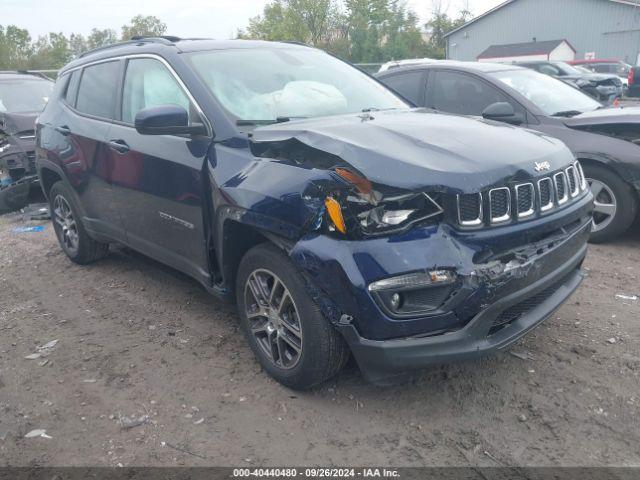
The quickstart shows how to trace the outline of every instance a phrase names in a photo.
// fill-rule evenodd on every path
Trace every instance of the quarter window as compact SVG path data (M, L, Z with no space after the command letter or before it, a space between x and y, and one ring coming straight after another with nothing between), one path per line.
M159 60L146 59L133 59L128 61L124 84L122 104L122 120L127 123L134 123L135 116L142 109L155 106L172 104L182 107L190 113L190 102L185 92L170 72ZM191 112L188 118L192 119Z
M109 119L114 119L117 94L117 86L119 82L119 61L112 61L84 67L77 96L76 109L80 112L99 117Z
M77 94L77 89L80 78L80 70L76 70L71 73L70 78L68 82L65 94L65 100L69 105L73 106L75 102L76 92Z

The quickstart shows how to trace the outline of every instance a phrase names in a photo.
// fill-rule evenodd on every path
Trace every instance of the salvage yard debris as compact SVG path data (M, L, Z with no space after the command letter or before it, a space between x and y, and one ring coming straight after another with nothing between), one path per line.
M25 233L36 232L40 232L44 231L44 226L40 225L36 225L38 226L33 226L17 227L13 228L12 231L14 233Z
M28 432L25 436L25 438L33 438L40 437L48 439L52 439L52 437L46 434L46 430L44 429L35 429Z
M125 416L120 415L118 420L123 430L124 429L128 429L143 425L143 424L148 423L151 419L149 415L144 415L138 418L133 417L133 418Z
M638 300L638 296L637 295L617 294L615 296L617 299L634 301Z

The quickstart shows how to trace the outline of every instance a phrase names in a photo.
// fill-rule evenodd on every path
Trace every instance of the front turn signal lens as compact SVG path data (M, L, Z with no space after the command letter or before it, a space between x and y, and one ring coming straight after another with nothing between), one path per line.
M336 229L343 234L346 234L346 227L342 213L340 204L335 199L331 197L327 197L325 200L325 206L328 214Z

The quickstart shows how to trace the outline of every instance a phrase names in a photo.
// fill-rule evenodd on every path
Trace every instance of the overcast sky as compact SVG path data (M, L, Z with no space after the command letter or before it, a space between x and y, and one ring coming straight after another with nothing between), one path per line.
M28 29L34 39L50 31L87 34L93 28L113 28L120 34L120 27L136 14L155 15L168 25L167 33L176 36L210 37L220 39L231 38L237 29L246 26L249 18L260 13L268 0L14 0L0 0L1 12L0 25L14 24ZM431 15L431 0L407 0L408 4L424 21ZM480 14L505 0L468 0L469 7L475 15ZM443 5L448 6L451 14L456 14L464 4L466 0L441 0Z

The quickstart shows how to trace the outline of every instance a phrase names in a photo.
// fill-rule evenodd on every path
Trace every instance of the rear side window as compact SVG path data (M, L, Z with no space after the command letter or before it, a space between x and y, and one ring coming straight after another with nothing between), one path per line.
M133 59L128 61L124 84L122 104L122 121L129 123L134 123L135 116L141 110L145 108L162 105L177 105L190 112L190 102L185 92L171 73L160 61L152 59ZM192 119L191 113L188 118Z
M409 72L402 74L398 74L387 77L382 80L385 84L405 98L409 100L417 106L423 106L423 89L424 91L423 73L419 71L415 72Z
M89 66L84 68L80 82L76 104L76 109L81 112L94 116L109 119L114 119L117 94L117 87L119 83L119 61L112 61Z
M78 86L80 78L80 70L76 70L71 73L70 78L67 85L65 96L65 100L69 105L74 106Z

